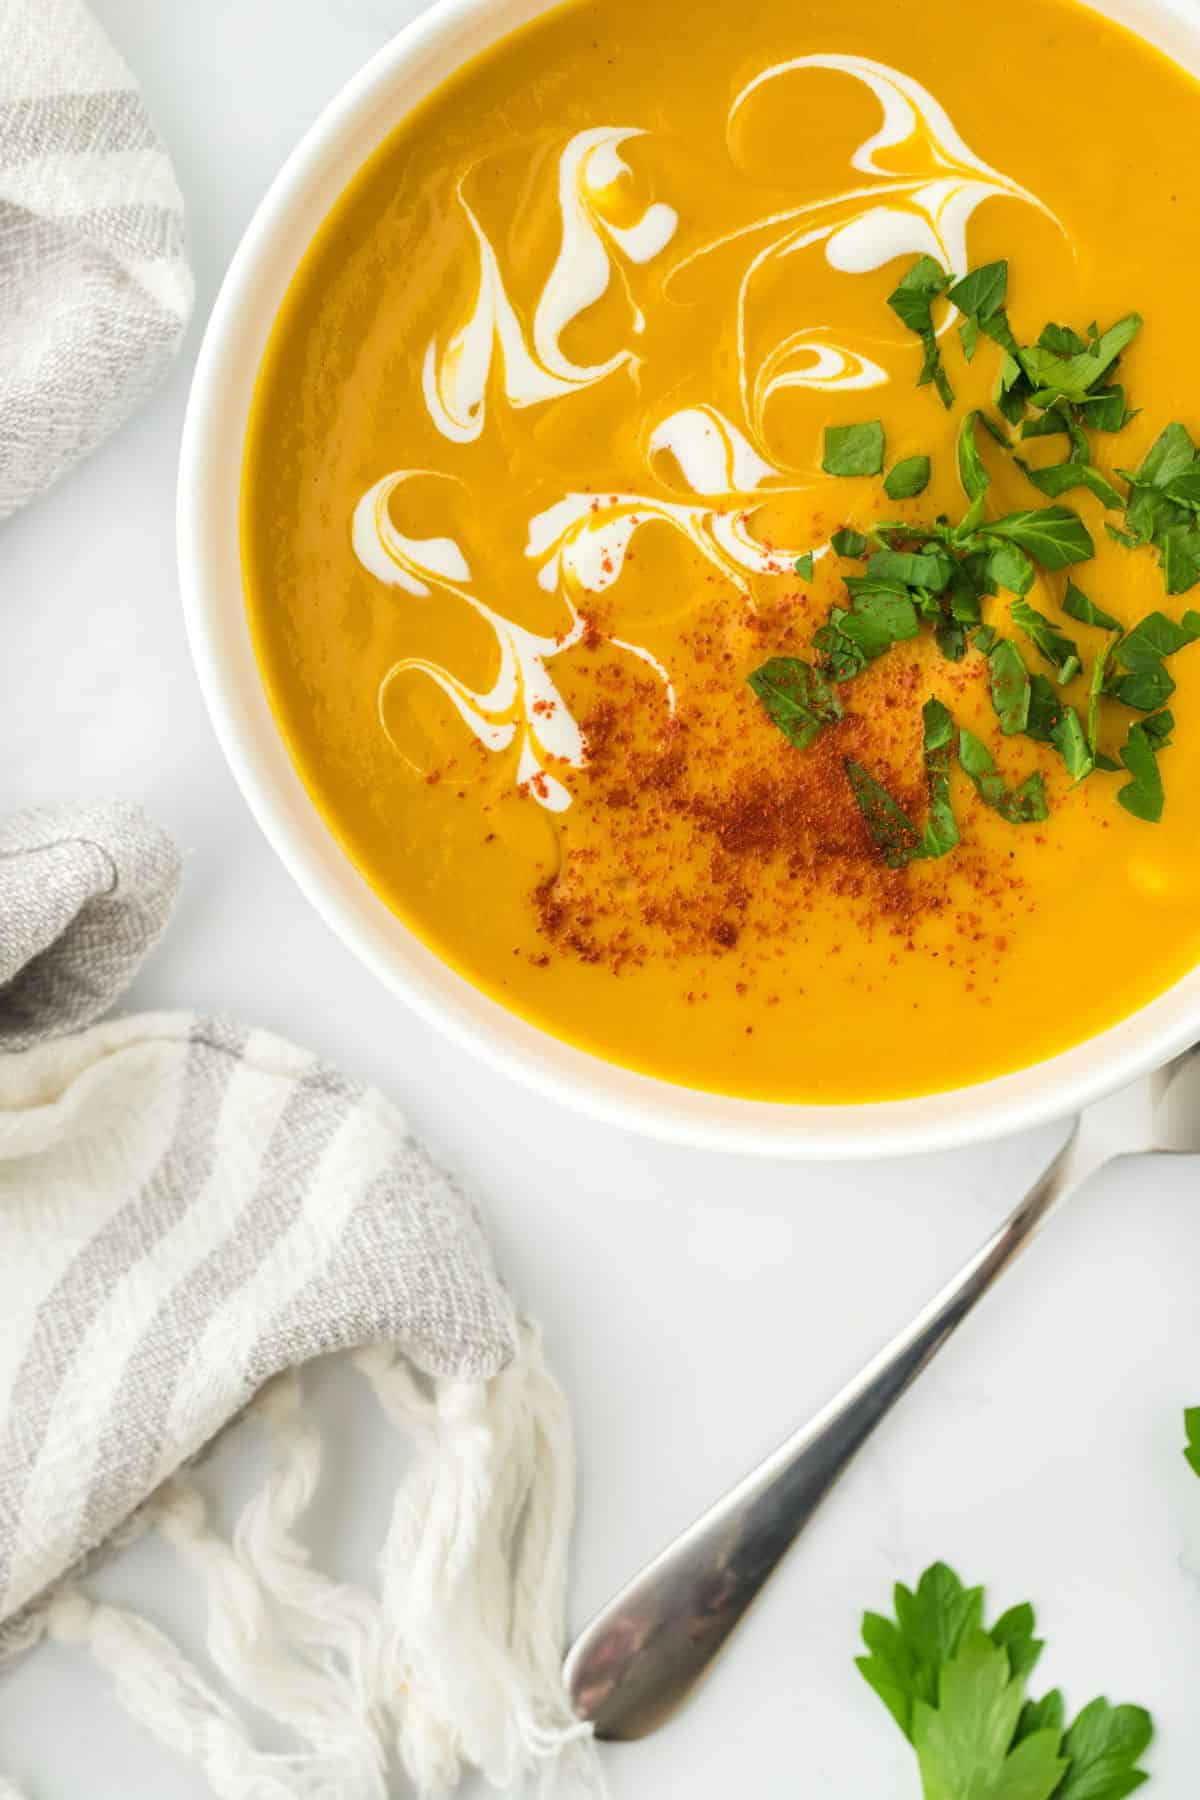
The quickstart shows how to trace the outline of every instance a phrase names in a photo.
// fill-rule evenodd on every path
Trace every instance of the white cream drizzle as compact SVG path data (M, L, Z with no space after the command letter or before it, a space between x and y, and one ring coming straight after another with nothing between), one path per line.
M709 495L749 492L781 473L760 455L739 429L714 406L703 404L679 410L660 422L649 435L648 450L650 456L666 451L674 458L687 488L696 494Z
M771 496L761 490L781 473L762 458L739 429L715 407L704 405L678 410L654 428L647 443L650 456L666 451L675 460L686 488L711 500L720 497L734 503L724 506L672 501L643 494L569 494L531 519L526 555L541 564L537 583L550 593L565 587L600 594L621 576L632 539L639 527L658 520L674 528L741 591L746 573L765 576L788 574L801 551L762 543L751 530L752 514ZM827 546L812 551L819 559ZM775 492L796 492L784 486Z
M581 769L587 756L585 737L545 665L579 642L586 623L565 595L570 624L562 634L550 637L531 632L491 608L463 585L471 580L468 563L456 541L445 537L414 539L398 531L390 515L390 498L404 483L432 471L409 470L390 473L367 491L356 507L352 528L353 547L361 565L384 584L427 598L435 588L462 601L493 629L499 666L490 689L477 692L441 664L419 656L400 659L387 671L378 690L378 712L382 728L399 754L412 763L389 729L386 710L387 695L398 678L415 673L432 681L447 697L482 747L494 753L519 745L516 783L549 811L561 812L572 803L568 789L544 766L548 760ZM647 663L661 677L672 710L675 696L667 672L648 650L617 640L611 642Z
M636 358L627 346L599 364L576 364L562 351L561 338L569 325L607 293L618 254L639 265L658 255L676 232L677 214L663 202L653 202L632 225L618 226L605 217L597 199L628 170L619 146L642 132L637 128L604 126L573 135L559 158L558 189L561 235L559 253L535 307L530 344L506 289L497 254L464 193L465 177L457 183L457 199L474 236L479 264L479 284L472 314L440 350L436 336L427 346L423 368L423 393L430 414L440 433L455 442L474 441L484 430L487 390L495 351L499 346L506 399L515 409L537 404L597 383ZM633 329L644 330L644 318L634 307Z
M704 256L742 238L772 231L771 239L753 255L741 278L737 306L737 336L741 397L751 434L764 443L763 417L769 398L787 386L843 390L886 383L886 373L867 356L836 343L818 328L791 335L773 349L757 371L750 369L747 345L748 297L763 269L820 242L830 266L847 273L869 273L901 255L930 254L953 272L967 272L966 230L975 209L986 199L1002 195L1029 204L1063 227L1038 197L976 155L963 140L939 101L911 77L863 56L830 53L806 55L770 66L745 85L732 102L726 129L731 141L737 116L757 92L781 78L816 69L843 73L867 86L883 108L881 127L857 148L850 159L853 169L878 178L870 186L852 186L832 196L771 214L718 238L677 264L668 280ZM881 152L911 146L914 153L896 169L878 161ZM810 359L799 367L785 367L802 349ZM930 162L940 173L929 177Z

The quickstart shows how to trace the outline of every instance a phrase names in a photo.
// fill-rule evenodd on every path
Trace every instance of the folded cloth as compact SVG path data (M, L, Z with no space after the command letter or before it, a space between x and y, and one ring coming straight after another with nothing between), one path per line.
M111 432L151 390L170 362L191 312L194 285L185 255L182 202L173 172L130 73L80 0L1 0L0 28L0 518L34 496Z
M174 847L129 807L23 815L0 826L0 1040L33 1047L0 1055L0 1661L30 1647L44 1631L86 1643L148 1728L198 1761L226 1800L385 1800L389 1751L395 1748L422 1796L445 1793L467 1763L505 1789L538 1772L553 1795L594 1791L592 1752L561 1688L562 1598L572 1490L569 1427L561 1396L495 1271L476 1211L412 1138L392 1105L277 1037L185 1013L135 1017L60 1036L111 999L166 923L179 871ZM324 1579L296 1534L320 1472L320 1438L305 1413L299 1365L333 1350L350 1350L391 1418L415 1432L421 1454L397 1493L376 1596ZM289 1758L260 1751L239 1712L148 1623L90 1599L79 1579L100 1548L153 1525L166 1533L210 1593L209 1652L235 1692L277 1720L304 1748ZM207 1526L187 1465L249 1406L273 1432L277 1465L228 1544Z

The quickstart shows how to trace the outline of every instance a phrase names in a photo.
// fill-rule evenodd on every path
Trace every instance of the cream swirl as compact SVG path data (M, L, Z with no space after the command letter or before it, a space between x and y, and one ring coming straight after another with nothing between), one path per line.
M867 273L902 255L931 255L952 271L967 272L966 227L978 206L991 197L1006 197L1033 206L1061 228L1061 224L1037 196L979 157L963 140L940 102L912 77L863 56L819 52L772 65L745 85L732 102L726 126L732 153L734 126L755 95L781 79L819 69L844 74L866 85L882 106L881 126L852 153L851 168L877 179L761 218L713 240L674 266L667 281L700 259L736 241L770 233L769 241L754 252L742 274L737 297L737 344L741 399L750 433L761 447L765 440L764 415L768 401L784 387L815 387L827 390L881 385L887 374L866 355L831 341L823 331L797 332L774 346L758 369L753 368L748 348L748 306L756 281L770 267L820 242L831 267L847 273ZM784 369L802 348L811 358L805 367ZM895 152L896 169L879 160L883 151Z
M635 360L633 350L623 346L600 364L575 364L562 349L561 339L568 326L604 296L621 257L639 265L655 258L676 232L677 214L663 202L652 202L633 223L621 227L606 216L599 199L627 170L619 146L642 133L637 128L604 126L582 131L571 138L559 158L557 195L561 233L558 254L535 307L530 341L509 296L496 251L464 194L465 177L457 183L457 200L473 235L479 263L477 294L471 315L441 348L436 337L427 345L422 376L425 402L438 431L456 443L476 440L484 430L487 388L495 354L499 348L506 399L515 409L538 404L595 384ZM644 330L644 319L635 306L631 317L634 332Z

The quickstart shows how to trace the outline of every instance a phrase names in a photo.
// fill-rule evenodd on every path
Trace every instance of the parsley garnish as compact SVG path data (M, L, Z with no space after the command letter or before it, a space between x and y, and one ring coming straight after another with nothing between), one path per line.
M1068 580L1067 586L1062 602L1063 610L1071 617L1079 621L1109 631L1120 632L1123 628L1119 620L1093 603L1072 581Z
M1098 742L1099 705L1104 689L1110 657L1117 640L1117 635L1110 637L1095 658L1089 690L1089 701L1087 734L1089 747L1095 763L1099 762L1097 746Z
M948 299L965 315L959 333L968 362L972 359L979 331L983 332L1005 350L1015 355L1018 349L1005 310L1007 291L1008 263L1004 260L981 266L970 272L949 290Z
M981 799L1007 821L1014 824L1040 822L1048 817L1042 772L1038 769L1011 790L996 771L992 756L980 739L964 727L959 733L959 759L962 767L972 781Z
M1016 647L1011 640L993 635L986 650L990 666L990 691L994 707L1003 735L1015 735L1026 731L1031 702L1031 677Z
M826 427L824 438L823 470L830 475L846 477L876 475L883 469L885 440L882 424L877 421L843 426Z
M1012 513L999 520L989 521L982 529L987 536L1003 538L1014 542L1043 567L1049 570L1059 570L1094 556L1094 543L1083 522L1073 510L1062 507L1048 508Z
M921 494L928 485L931 473L931 462L929 456L915 455L899 462L889 471L884 480L884 489L889 499L898 500L915 497Z
M977 529L983 518L985 496L990 484L990 476L979 454L975 425L985 417L979 410L973 410L962 420L957 441L957 458L960 481L970 503L967 511L955 535L966 538Z
M1018 352L1018 359L1033 391L1033 404L1045 407L1060 399L1081 404L1141 329L1141 316L1133 312L1101 335L1085 340L1068 328L1050 325L1045 328L1036 345Z
M923 752L929 803L928 818L922 834L880 781L851 758L844 765L851 790L868 831L889 867L899 868L916 859L937 859L953 850L960 839L951 799L951 764L954 742L954 722L947 708L933 696L923 706Z
M843 717L843 707L822 671L800 658L775 657L759 667L748 678L749 684L769 716L793 745L800 749L808 747L825 727Z
M1064 707L1051 729L1051 741L1062 757L1068 773L1075 782L1085 779L1095 767L1094 749L1075 709L1069 705Z
M1132 548L1149 543L1158 548L1168 594L1185 593L1200 580L1200 526L1196 516L1200 509L1200 470L1196 448L1184 424L1175 421L1164 429L1135 471L1119 471L1131 487L1125 510L1125 534L1110 533Z
M894 1592L895 1620L873 1612L865 1614L861 1631L868 1653L856 1665L916 1751L926 1800L1092 1800L1123 1800L1149 1778L1137 1765L1152 1739L1152 1721L1143 1708L1094 1699L1067 1728L1062 1694L1055 1689L1036 1702L1026 1698L1027 1685L1043 1650L1030 1605L1014 1606L989 1628L984 1625L982 1588L966 1588L946 1564L935 1564L922 1576L915 1593L899 1583Z
M750 678L770 718L801 748L843 713L835 685L850 682L897 643L915 638L927 622L945 659L961 662L970 639L988 662L988 682L1000 730L1052 746L1075 783L1099 769L1128 775L1118 798L1133 815L1155 822L1164 807L1158 756L1169 743L1174 720L1164 707L1176 688L1166 659L1200 637L1200 610L1176 620L1155 611L1129 631L1068 578L1061 602L1065 615L1108 636L1091 658L1086 709L1065 702L1045 673L1030 671L1018 642L983 623L983 601L1006 590L1016 631L1049 666L1060 689L1084 672L1077 641L1026 598L1042 575L1073 569L1096 554L1091 532L1077 511L1061 503L986 517L993 476L981 453L980 426L1023 470L1034 487L1052 499L1081 487L1108 509L1123 507L1124 529L1104 520L1108 536L1132 549L1151 542L1159 549L1167 590L1176 594L1200 582L1200 453L1183 423L1169 424L1134 471L1118 471L1130 487L1126 500L1092 458L1088 430L1118 432L1134 416L1113 373L1143 322L1131 313L1106 330L1048 323L1033 346L1018 344L1007 315L1008 263L985 264L955 282L931 257L921 257L905 274L888 303L926 347L921 382L935 382L947 406L951 400L933 321L933 302L945 297L963 314L959 332L968 358L986 335L1002 352L996 405L1021 439L1064 438L1065 460L1036 469L1021 459L1012 435L982 408L967 412L957 434L956 461L967 505L960 520L874 522L867 532L843 526L830 539L835 554L867 565L845 579L846 596L812 636L815 661L777 656ZM849 783L872 836L892 866L948 852L959 839L949 796L955 725L941 703L930 700L923 713L929 818L922 834L879 781L857 762L846 763ZM985 803L1014 824L1047 817L1043 775L1038 771L1010 789L981 740L965 729L957 734L958 759ZM879 420L826 428L823 468L837 476L883 475L886 444ZM1118 762L1099 748L1101 703L1106 697L1145 715L1130 728ZM882 484L890 499L909 499L926 491L931 458L913 455L892 466ZM797 574L811 581L816 557L809 551L796 560Z
M953 403L954 394L944 370L932 318L932 302L947 291L951 278L933 258L923 255L912 265L888 299L888 304L906 326L920 338L924 349L924 358L917 385L933 383L947 411Z
M929 800L929 811L919 854L926 858L937 858L952 851L960 840L951 801L951 763L954 740L954 722L947 708L935 698L930 698L923 707L923 749Z
M1163 705L1175 690L1175 682L1166 669L1164 659L1200 638L1200 613L1190 610L1179 623L1160 612L1151 613L1125 636L1117 640L1111 652L1113 671L1107 678L1105 691L1135 710L1150 712Z
M854 759L845 759L844 768L854 797L869 833L888 867L902 868L919 851L920 839L915 827L885 787Z
M1200 1407L1194 1407L1187 1410L1184 1415L1187 1438L1187 1446L1184 1453L1189 1464L1197 1475L1200 1475Z
M1076 644L1057 629L1053 623L1022 598L1011 603L1010 611L1013 621L1035 646L1042 656L1053 666L1058 684L1064 685L1080 672L1082 665Z
M813 637L817 648L832 648L835 639L849 640L865 660L875 660L896 642L915 637L919 630L919 620L912 600L903 584L864 577L847 579L846 585L851 597L851 609L833 608L826 626ZM822 635L830 632L828 640Z
M1131 815L1148 822L1159 823L1163 812L1164 790L1157 759L1159 751L1169 746L1174 725L1173 714L1163 710L1131 726L1127 741L1120 751L1120 760L1132 779L1118 791L1117 800Z

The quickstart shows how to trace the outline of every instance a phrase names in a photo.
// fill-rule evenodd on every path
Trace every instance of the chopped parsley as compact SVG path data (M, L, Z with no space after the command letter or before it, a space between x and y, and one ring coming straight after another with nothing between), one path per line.
M1118 802L1133 816L1156 824L1161 818L1164 801L1164 789L1158 765L1158 752L1169 746L1174 725L1173 715L1168 711L1161 711L1131 726L1126 743L1120 750L1120 760L1132 779L1118 791Z
M889 471L884 480L884 489L889 499L898 500L919 496L927 488L931 474L931 459L924 455L914 455L899 462Z
M908 329L918 336L925 351L917 385L933 384L945 408L949 411L955 397L944 369L932 316L932 303L945 293L952 279L932 257L922 256L908 270L888 299L888 304Z
M822 466L826 473L839 477L869 476L881 473L883 468L885 441L882 424L877 421L826 428L824 436L824 452Z
M1040 770L1034 772L1011 790L996 770L993 758L981 740L964 727L959 733L959 760L984 803L1007 821L1014 824L1040 822L1048 817L1043 778Z
M1156 610L1130 629L1075 584L1074 570L1095 556L1095 541L1083 517L1059 498L1073 490L1123 516L1121 527L1103 519L1108 536L1133 551L1150 544L1158 550L1168 594L1200 584L1200 451L1182 422L1168 424L1135 469L1116 472L1129 489L1124 497L1093 455L1089 432L1119 433L1134 415L1116 371L1143 325L1134 312L1105 329L1048 323L1032 346L1019 344L1007 315L1008 263L987 263L956 280L928 256L909 268L888 300L892 310L925 346L920 382L934 384L948 408L953 400L934 325L934 304L943 298L961 314L959 337L969 360L987 337L1001 352L996 404L1005 424L980 407L966 412L957 430L956 465L966 503L960 519L892 520L833 532L831 549L864 567L844 578L845 595L812 635L812 660L776 656L749 678L769 717L799 749L845 714L844 688L897 644L917 638L927 625L944 659L961 663L971 643L986 661L988 686L1002 737L1027 737L1052 749L1074 784L1099 772L1125 774L1116 798L1130 815L1156 823L1165 805L1159 757L1170 744L1175 719L1166 707L1176 688L1167 660L1200 638L1200 609L1176 618ZM920 830L875 775L854 759L844 764L851 791L881 856L892 868L950 852L960 840L950 792L954 754L984 803L1014 825L1047 818L1046 786L1040 769L1010 787L985 744L932 698L923 711L928 820ZM825 429L823 467L831 476L878 476L889 500L915 499L929 487L930 456L905 457L885 473L885 429L879 420ZM996 478L983 455L987 436L1051 503L987 516ZM1067 577L1056 597L1065 617L1106 635L1096 650L1083 646L1028 597L1064 571ZM1099 745L1102 718L1113 701L1137 714L1115 759ZM1034 468L1018 454L1019 445L1039 437L1064 443L1063 460ZM1016 637L993 624L1003 594ZM1082 675L1087 697L1070 703L1061 692ZM814 555L799 557L796 572L811 580ZM1028 661L1048 663L1053 679Z
M844 766L851 791L870 835L888 867L902 868L919 850L920 838L915 826L884 786L855 760L846 758Z
M828 724L832 724L843 716L843 707L824 674L809 662L794 657L774 657L749 676L749 685L761 702L767 714L797 749L807 748Z
M1119 632L1123 629L1119 620L1092 602L1072 581L1068 580L1062 603L1063 610L1071 617L1081 622L1098 627L1103 630Z
M1009 736L1020 734L1027 730L1031 704L1032 688L1031 675L1012 640L996 636L988 645L986 652L990 667L990 689L993 706L1003 734Z
M1059 685L1065 685L1081 671L1082 663L1075 642L1060 631L1052 622L1023 599L1018 598L1011 604L1010 613L1013 621L1055 671L1055 677Z

